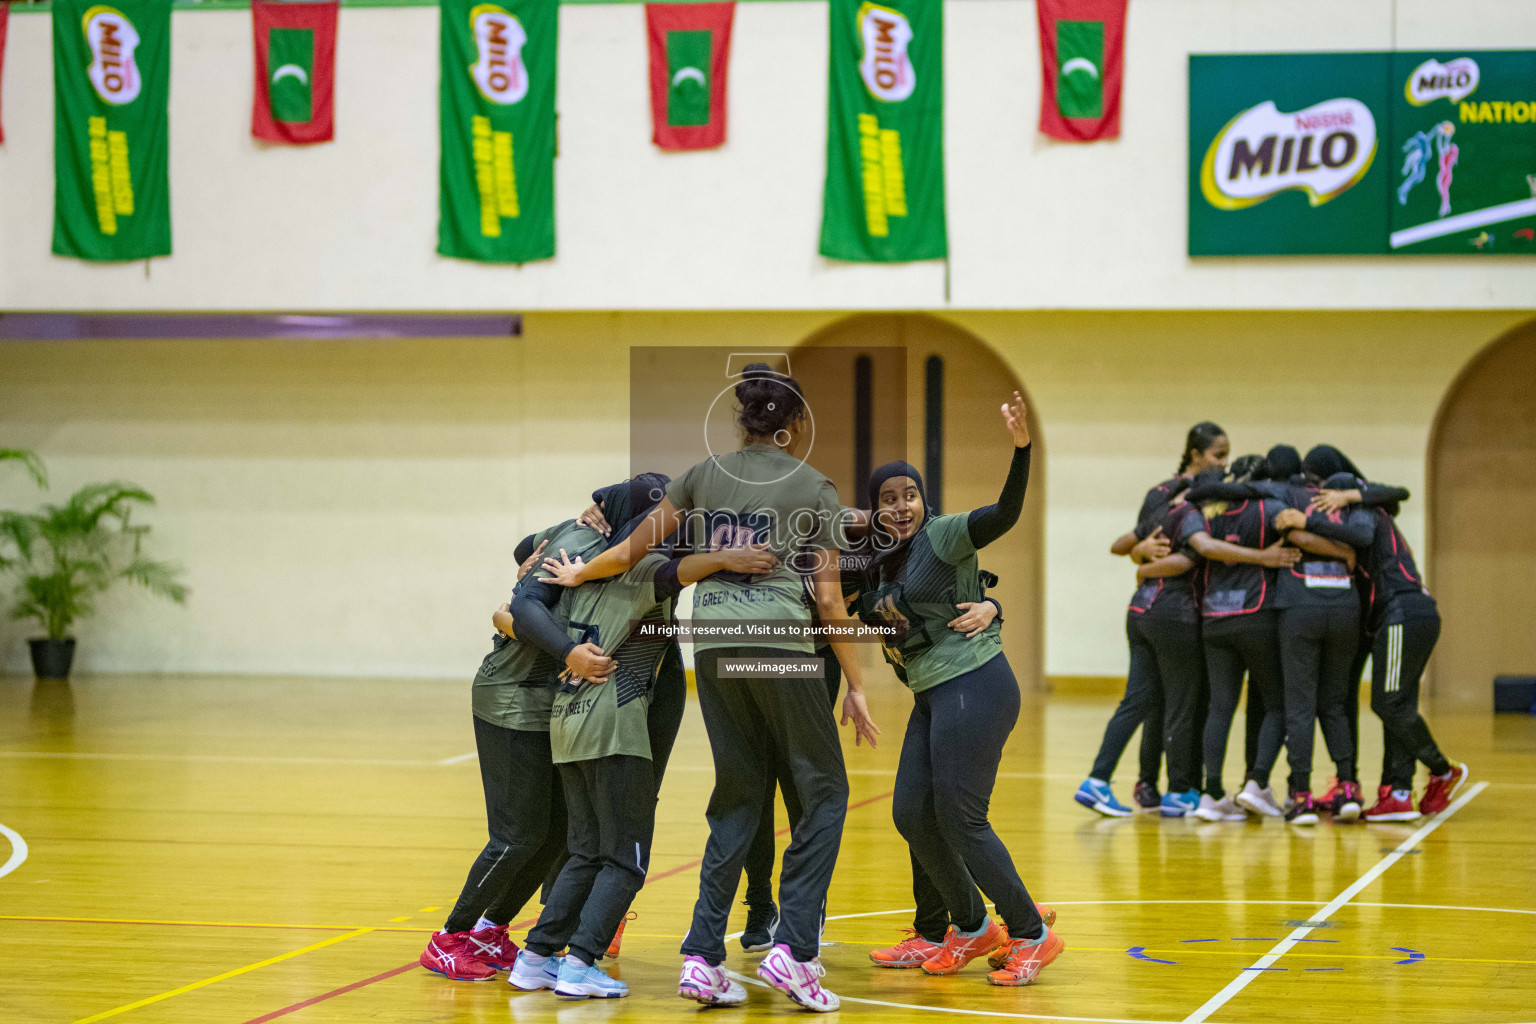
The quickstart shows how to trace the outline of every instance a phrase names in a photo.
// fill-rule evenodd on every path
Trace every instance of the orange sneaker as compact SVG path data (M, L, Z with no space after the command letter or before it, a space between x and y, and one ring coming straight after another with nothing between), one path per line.
M630 911L620 921L614 936L608 947L606 954L607 958L617 958L620 954L620 950L625 927L628 921L638 918L637 912Z
M910 968L921 967L925 961L938 954L943 946L925 939L917 930L908 928L903 930L906 937L894 946L870 951L870 959L876 966L888 968Z
M976 958L987 955L1007 941L1006 933L988 916L985 929L980 936L971 937L963 936L954 925L950 926L943 943L935 954L921 965L925 973L936 976L954 974Z
M989 966L995 970L1003 967L1011 953L1011 945L1008 939L1008 927L1003 926L1005 942L994 951L988 958ZM1035 907L1047 929L1053 927L1057 917L1056 911L1052 907L1036 902Z
M1064 941L1047 926L1045 938L1037 940L1013 940L1007 944L1007 955L1003 963L987 976L991 984L1001 986L1021 986L1033 983L1042 969L1056 959L1065 948Z

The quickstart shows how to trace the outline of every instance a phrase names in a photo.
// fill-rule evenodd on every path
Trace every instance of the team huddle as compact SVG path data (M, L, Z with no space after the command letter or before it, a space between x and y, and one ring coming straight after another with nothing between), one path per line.
M1116 540L1110 549L1135 561L1138 584L1126 618L1131 660L1125 695L1111 718L1092 770L1075 795L1078 802L1108 817L1133 814L1110 790L1111 774L1137 726L1141 726L1140 773L1132 798L1138 810L1211 821L1244 821L1249 815L1283 817L1295 826L1317 825L1323 813L1337 821L1404 822L1445 810L1467 779L1467 766L1446 759L1418 710L1420 679L1440 633L1440 617L1395 519L1406 490L1369 481L1337 448L1320 444L1303 457L1288 444L1228 462L1230 444L1222 428L1205 421L1190 429L1178 473L1147 492L1135 529ZM1366 659L1372 661L1371 706L1383 726L1384 756L1376 802L1366 810L1357 771L1359 686ZM1223 785L1225 750L1246 673L1248 684L1244 782L1234 797ZM1318 797L1311 790L1315 722L1319 725L1336 775ZM1283 745L1288 754L1288 797L1278 800L1269 781ZM1414 774L1421 761L1430 775L1417 807L1413 804ZM1156 785L1166 756L1168 787L1161 795Z
M872 965L948 976L985 957L993 985L1027 985L1064 950L1052 909L1034 902L987 816L1002 751L1020 712L1020 690L1003 650L998 603L983 592L995 578L979 569L977 552L1011 530L1022 511L1032 451L1023 400L1016 392L1001 410L1014 453L997 503L945 516L932 510L918 469L900 461L871 473L862 509L840 505L835 484L796 456L810 428L803 393L795 379L752 363L734 389L743 447L699 463L675 479L648 472L594 492L592 508L519 544L520 577L511 601L492 615L498 632L473 684L472 710L490 833L446 922L420 955L423 966L454 980L490 980L505 970L512 987L570 998L625 997L628 987L602 968L621 951L623 926L647 873L658 793L685 708L687 683L674 625L676 598L692 584L696 691L715 766L698 896L681 950L678 995L705 1005L742 1005L747 993L725 970L727 919L745 871L748 914L740 945L762 955L757 975L806 1010L837 1010L819 955L829 887L840 847L849 789L837 724L854 726L856 745L878 741L850 628L860 622L880 627L886 664L914 694L894 787L893 822L909 847L917 912L898 943L870 954ZM775 790L781 791L791 824L774 900L773 878ZM520 949L508 934L511 922L542 888L544 905ZM815 673L773 671L795 659L815 666ZM752 631L761 622L804 626L797 631Z

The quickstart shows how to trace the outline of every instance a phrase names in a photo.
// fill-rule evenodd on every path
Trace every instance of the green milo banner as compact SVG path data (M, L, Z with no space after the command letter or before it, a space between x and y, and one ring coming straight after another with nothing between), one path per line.
M558 0L507 0L502 4L441 0L441 137L439 254L490 262L518 263L550 258L555 254L554 195L555 109Z
M168 109L171 0L117 0L112 6L79 0L55 0L51 8L55 91L55 210L52 249L55 254L99 261L131 260L171 254L171 236L168 173Z
M852 0L831 0L829 112L824 210L819 249L821 255L847 261L896 262L944 258L947 254L943 151L943 0L895 0L882 4Z
M1393 144L1390 153L1392 177L1390 250L1394 252L1456 254L1536 254L1536 51L1449 51L1395 54L1392 60Z
M1536 51L1450 51L1385 53L1198 55L1190 57L1188 251L1191 256L1219 255L1536 253Z

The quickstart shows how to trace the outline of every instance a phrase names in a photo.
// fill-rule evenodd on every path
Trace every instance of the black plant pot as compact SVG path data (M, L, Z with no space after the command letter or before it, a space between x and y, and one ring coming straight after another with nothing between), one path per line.
M29 639L30 652L35 676L40 679L68 680L76 645L75 638L57 639L45 639Z

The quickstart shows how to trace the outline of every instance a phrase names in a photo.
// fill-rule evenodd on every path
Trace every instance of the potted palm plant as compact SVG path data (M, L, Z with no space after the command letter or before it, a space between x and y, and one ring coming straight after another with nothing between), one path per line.
M154 504L154 498L141 488L124 482L84 485L62 504L44 504L37 512L0 512L0 535L8 549L0 552L0 565L14 581L12 617L19 620L36 619L45 635L29 641L35 674L40 679L68 679L77 640L70 633L74 622L93 613L95 599L120 581L134 582L156 595L184 604L188 594L179 566L147 557L141 549L150 527L130 522L135 507Z

